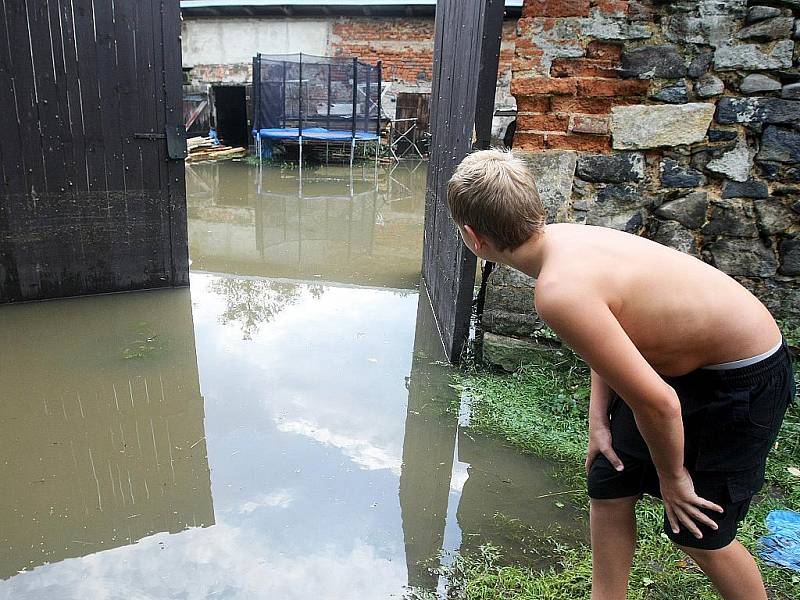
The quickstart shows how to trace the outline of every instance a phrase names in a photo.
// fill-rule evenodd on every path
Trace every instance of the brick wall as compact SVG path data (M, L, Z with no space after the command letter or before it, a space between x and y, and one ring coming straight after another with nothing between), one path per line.
M621 64L623 42L649 38L651 34L647 20L653 16L640 3L617 0L529 0L525 5L518 27L511 93L517 97L519 115L515 147L526 150L551 149L569 149L589 151L608 151L611 147L609 126L611 106L638 103L647 97L650 82L633 77L626 77Z
M518 125L513 147L531 163L550 220L612 227L649 238L696 256L731 275L752 291L779 317L800 320L800 47L800 3L794 0L687 0L676 2L653 0L527 0L517 30L511 88L518 105ZM537 336L543 327L533 312L535 281L502 268L491 277L486 304L487 354L518 360L520 343ZM513 336L513 351L503 353L499 336Z
M387 80L430 83L432 78L435 30L433 17L427 18L379 18L355 17L337 19L332 26L330 49L333 56L356 56L366 62L383 61L384 75ZM504 74L508 72L514 59L514 44L516 40L515 21L504 22L501 56L500 73Z

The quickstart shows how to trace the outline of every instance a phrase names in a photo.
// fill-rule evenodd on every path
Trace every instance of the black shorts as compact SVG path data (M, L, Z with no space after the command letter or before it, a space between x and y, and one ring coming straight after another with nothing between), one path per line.
M678 534L673 534L665 514L664 531L671 540L683 546L706 549L721 549L734 540L739 522L746 516L752 498L763 486L766 458L777 436L787 408L794 398L795 386L791 355L785 340L781 348L767 358L748 366L726 370L697 370L679 377L661 377L675 389L680 399L685 436L685 465L691 476L698 496L722 506L724 513L702 510L719 525L717 531L698 523L704 538L698 540L683 526ZM636 425L633 412L615 392L609 405L613 448L625 466L623 472L617 472L603 455L599 455L591 466L588 478L588 493L592 499L612 499L648 494L660 498L659 480L647 446Z

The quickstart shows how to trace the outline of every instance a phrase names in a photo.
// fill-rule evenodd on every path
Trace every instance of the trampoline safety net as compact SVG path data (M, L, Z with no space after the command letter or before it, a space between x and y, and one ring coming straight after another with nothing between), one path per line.
M347 132L354 138L367 133L379 135L381 115L380 97L381 83L381 64L369 65L352 58L338 58L315 56L306 54L272 55L258 54L253 60L254 134L263 129L297 130L302 136L304 131L325 130L332 132Z

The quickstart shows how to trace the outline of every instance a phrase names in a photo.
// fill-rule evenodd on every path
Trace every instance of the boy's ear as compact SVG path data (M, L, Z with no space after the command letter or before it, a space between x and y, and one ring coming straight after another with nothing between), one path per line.
M468 225L463 225L464 230L466 234L468 242L472 249L477 253L485 245L485 241Z

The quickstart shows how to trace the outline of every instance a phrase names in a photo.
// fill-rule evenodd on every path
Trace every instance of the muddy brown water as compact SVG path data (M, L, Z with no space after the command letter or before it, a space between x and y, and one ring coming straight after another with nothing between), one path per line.
M0 480L0 599L122 599L177 598L362 599L401 598L409 586L442 591L442 582L427 569L438 564L437 555L494 541L516 558L538 565L537 538L576 529L564 496L546 496L564 490L551 465L470 431L465 420L446 408L459 399L443 356L426 296L419 289L426 164L406 163L397 167L304 169L301 185L298 170L229 162L187 165L192 287L0 307Z

